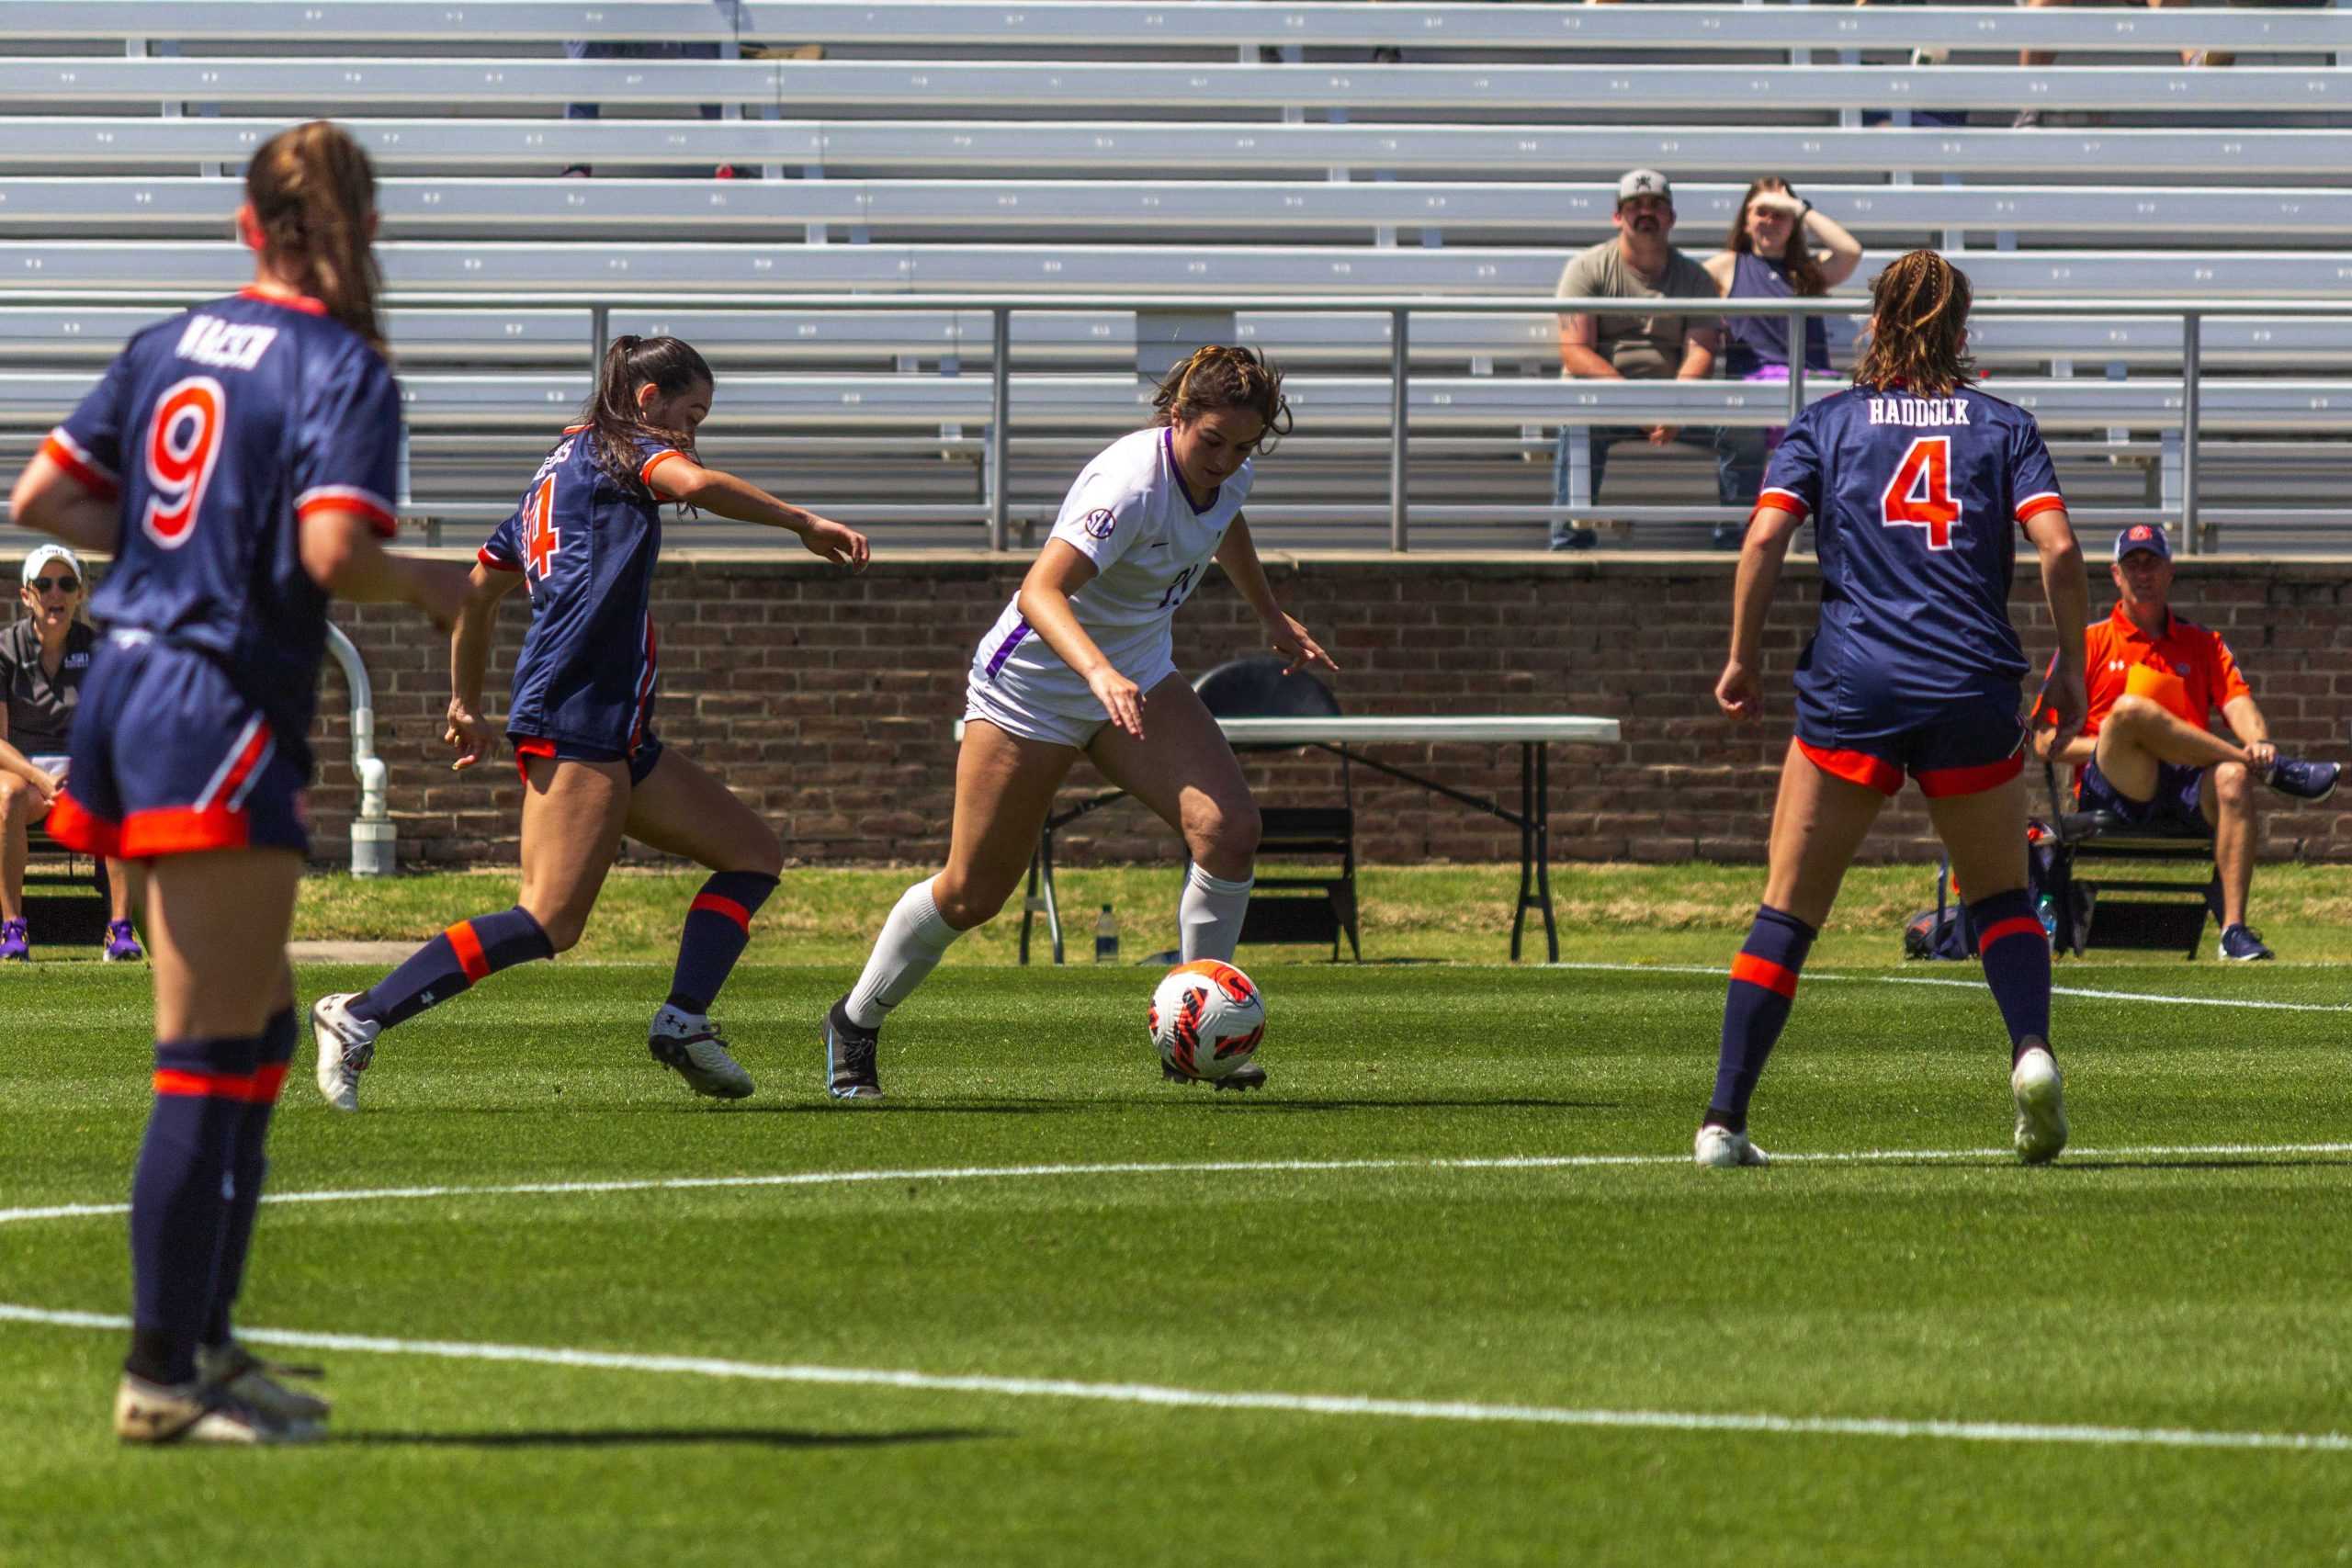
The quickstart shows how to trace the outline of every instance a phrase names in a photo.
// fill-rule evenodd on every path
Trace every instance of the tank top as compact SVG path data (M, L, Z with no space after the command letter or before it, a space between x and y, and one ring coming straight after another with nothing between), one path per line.
M1725 337L1724 374L1732 379L1745 378L1766 367L1788 366L1788 318L1774 316L1726 317L1724 323ZM1735 254L1735 270L1730 297L1788 299L1796 297L1784 265L1747 252ZM1805 320L1806 366L1808 373L1826 373L1830 368L1825 320L1815 317Z

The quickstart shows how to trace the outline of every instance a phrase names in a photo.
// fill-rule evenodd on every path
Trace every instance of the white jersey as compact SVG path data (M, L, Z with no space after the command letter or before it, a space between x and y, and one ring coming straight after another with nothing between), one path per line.
M1196 588L1254 481L1253 464L1246 459L1204 509L1194 505L1178 476L1170 429L1157 426L1122 437L1092 460L1073 483L1050 536L1065 541L1092 560L1099 573L1069 596L1076 620L1116 670L1146 692L1174 671L1170 626L1173 614ZM1016 593L976 650L969 679L976 694L985 691L991 707L1037 711L1100 722L1106 716L1086 683L1040 638L1021 614Z

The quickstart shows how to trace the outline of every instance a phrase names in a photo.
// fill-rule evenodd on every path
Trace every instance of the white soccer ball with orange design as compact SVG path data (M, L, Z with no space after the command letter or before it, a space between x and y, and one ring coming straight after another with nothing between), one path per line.
M1166 1065L1184 1077L1208 1081L1223 1078L1250 1061L1264 1034L1265 1014L1261 994L1248 976L1233 964L1215 960L1201 960L1171 969L1155 988L1147 1022L1153 1043Z

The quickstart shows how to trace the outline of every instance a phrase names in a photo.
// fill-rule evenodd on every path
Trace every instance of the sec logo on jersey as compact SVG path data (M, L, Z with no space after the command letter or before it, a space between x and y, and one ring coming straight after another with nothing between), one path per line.
M1081 525L1089 536L1098 539L1108 539L1114 530L1116 523L1115 513L1111 509L1095 509L1086 514Z

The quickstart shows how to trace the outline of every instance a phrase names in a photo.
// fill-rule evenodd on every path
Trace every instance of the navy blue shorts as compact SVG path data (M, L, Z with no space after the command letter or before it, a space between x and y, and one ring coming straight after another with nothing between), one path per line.
M2204 770L2197 766L2159 762L2154 795L2150 800L2137 801L2121 794L2093 760L2082 767L2077 791L2079 809L2109 813L2124 825L2138 828L2180 828L2209 835L2213 829L2201 810L2201 790Z
M537 757L601 763L628 762L632 787L642 784L659 762L663 750L662 743L649 731L634 750L628 751L510 732L509 739L515 750L518 774L527 785L528 778L525 759Z
M1905 773L1918 780L1923 794L1932 798L1972 795L2003 785L2023 772L2025 730L2018 716L2017 694L1961 695L1928 711L1909 705L1898 712L1879 705L1831 713L1825 705L1809 702L1800 686L1796 734L1799 749L1822 770L1892 796L1900 791Z
M85 682L71 738L69 784L52 804L47 829L58 842L85 852L136 860L225 849L266 848L309 852L304 798L309 762L300 739L284 746L261 711L238 693L222 666L202 654L130 633L117 633L101 649Z

